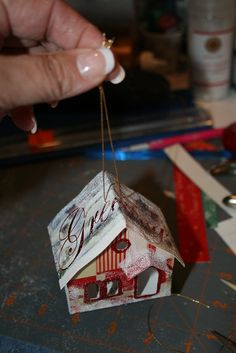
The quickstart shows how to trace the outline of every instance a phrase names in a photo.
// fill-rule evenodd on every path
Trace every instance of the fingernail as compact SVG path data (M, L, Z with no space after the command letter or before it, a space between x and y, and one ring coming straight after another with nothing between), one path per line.
M123 81L126 75L125 71L121 65L119 68L118 74L111 80L109 81L114 84L118 84Z
M58 101L54 101L49 103L51 107L52 108L56 108L58 105Z
M35 118L33 116L32 118L32 122L33 126L31 130L31 134L35 134L37 131L37 122Z
M109 48L104 48L106 47L98 49L98 50L103 56L105 60L105 74L109 74L114 68L115 64L115 61L114 56L112 52Z
M99 48L101 49L93 50L85 50L78 55L77 62L77 66L79 71L81 75L87 78L92 78L96 76L104 76L111 72L114 68L115 64L115 61L114 56L111 50L107 48Z

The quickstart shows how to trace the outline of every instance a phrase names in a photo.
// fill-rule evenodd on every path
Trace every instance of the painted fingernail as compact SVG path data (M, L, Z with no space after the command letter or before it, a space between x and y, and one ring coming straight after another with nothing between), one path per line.
M114 68L115 64L115 61L114 56L111 50L107 48L99 48L101 49L93 50L88 49L90 50L85 49L83 52L81 50L80 53L77 59L77 66L79 71L81 75L87 78L93 78L97 76L104 76L111 72Z
M35 134L37 131L37 122L35 118L33 116L32 118L32 122L33 126L31 130L31 134Z
M58 105L58 101L52 101L54 102L50 102L51 109L52 108L56 108Z
M102 54L105 60L105 74L109 74L114 68L115 64L115 61L114 56L112 52L109 48L107 48L103 47L105 48L100 48L98 51Z
M119 68L118 74L111 80L109 81L114 84L118 84L123 81L126 75L125 71L121 65Z

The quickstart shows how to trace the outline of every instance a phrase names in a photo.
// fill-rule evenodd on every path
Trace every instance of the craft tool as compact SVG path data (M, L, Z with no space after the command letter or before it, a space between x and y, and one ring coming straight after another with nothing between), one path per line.
M210 171L213 176L221 175L225 174L232 175L236 175L236 159L232 159L234 160L228 160L221 162L218 164L212 166Z
M223 279L221 279L222 282L230 288L235 291L236 291L236 284L233 283Z
M236 208L236 195L234 194L232 194L227 196L223 199L223 203L228 206L231 207Z
M203 191L209 196L227 213L232 216L236 216L236 209L226 206L223 202L224 198L232 193L227 189L213 177L193 158L191 156L181 145L177 144L170 147L165 148L164 151L171 161Z
M224 346L225 347L230 351L233 353L236 353L236 342L235 342L229 338L223 335L217 331L214 330L210 332L212 332L212 333Z
M218 138L222 136L224 129L219 128L219 129L206 130L202 130L202 131L183 134L170 137L162 138L147 143L143 143L134 145L124 148L125 151L149 150L158 150L177 143L187 143L203 139L209 139Z
M206 262L210 260L209 254L207 237L201 191L194 183L181 172L181 170L175 167L174 170L174 178L176 201L176 213L178 234L179 248L180 253L185 263Z

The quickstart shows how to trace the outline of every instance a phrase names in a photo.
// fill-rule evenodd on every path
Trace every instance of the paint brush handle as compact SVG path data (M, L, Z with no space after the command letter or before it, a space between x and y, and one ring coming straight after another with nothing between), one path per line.
M187 143L199 140L201 140L213 138L217 138L221 137L223 133L223 129L212 129L214 130L209 130L197 132L169 137L155 141L150 142L148 147L152 150L161 149L174 144L178 143L182 144L183 143Z
M219 129L202 130L202 131L185 134L178 135L170 137L167 137L159 139L146 143L144 143L132 145L121 150L128 151L152 150L157 150L162 149L169 146L177 143L179 144L192 142L194 141L207 139L218 138L222 137L224 129L222 128L217 128Z

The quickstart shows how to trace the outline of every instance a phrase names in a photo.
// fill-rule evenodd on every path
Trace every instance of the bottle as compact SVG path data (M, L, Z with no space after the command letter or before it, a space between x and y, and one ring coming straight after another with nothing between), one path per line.
M187 10L188 20L188 49L191 72L191 77L193 89L196 97L207 101L220 99L226 97L229 92L231 72L233 43L235 23L235 0L189 0Z

